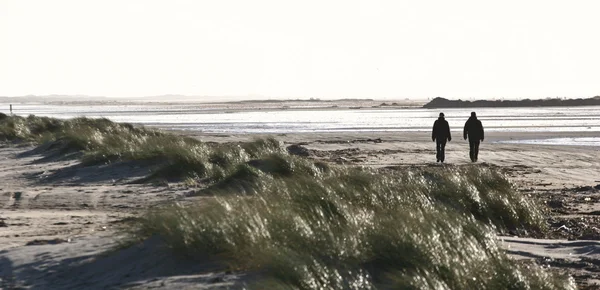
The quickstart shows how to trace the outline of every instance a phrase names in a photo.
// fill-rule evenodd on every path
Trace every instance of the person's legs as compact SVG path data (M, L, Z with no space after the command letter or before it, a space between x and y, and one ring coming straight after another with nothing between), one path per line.
M480 141L478 140L476 141L474 141L474 161L476 162L478 160L478 156Z
M443 142L439 142L440 150L440 158L439 158L442 163L444 162L445 158L445 147L446 143L445 141Z
M475 153L474 149L475 145L475 141L469 140L469 155L472 162L475 162Z
M436 141L436 162L439 162L440 161L441 147L441 142L437 140Z

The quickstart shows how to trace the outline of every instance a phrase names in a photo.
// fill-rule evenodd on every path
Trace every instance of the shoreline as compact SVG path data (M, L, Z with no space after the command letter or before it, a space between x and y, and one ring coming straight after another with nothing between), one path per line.
M284 109L280 107L269 108L259 102L258 108L242 103L233 108L218 107L168 106L162 104L139 107L126 105L102 106L91 108L78 105L72 108L65 106L49 106L43 105L18 108L14 108L16 114L22 116L32 113L66 119L82 115L108 119L174 132L180 131L187 135L243 135L252 134L261 135L324 134L335 135L356 134L390 136L404 134L423 134L427 136L437 115L437 110L413 108L408 109L385 107L357 109L322 107L317 109L307 108L292 112L295 108ZM570 137L600 137L599 117L594 109L586 109L584 113L573 113L577 118L564 121L561 112L535 112L536 120L532 123L519 117L523 114L510 111L497 111L487 108L490 118L482 118L488 141ZM461 137L462 126L467 119L468 111L463 110L459 112L447 112L448 115L457 115L449 118L450 126L455 137ZM552 117L547 121L538 121L548 113ZM315 114L314 119L308 112L312 110ZM217 106L227 105L222 103Z
M414 141L427 142L431 142L431 132L399 131L392 132L388 131L348 132L310 132L286 133L206 133L195 131L191 131L173 129L169 129L165 127L155 127L155 128L179 135L190 136L201 140L205 139L212 142L221 141L227 142L245 140L252 140L253 138L276 137L274 138L283 137L287 143L296 142L301 142L305 140L315 141L321 139L347 139L362 140L382 138L389 141L400 142ZM600 137L600 132L486 132L484 143L492 143L500 141L513 140L545 139L564 138ZM458 131L451 131L454 137L448 144L453 144L463 142L468 142L462 139L462 130ZM571 147L571 145L555 145L558 146L567 146Z

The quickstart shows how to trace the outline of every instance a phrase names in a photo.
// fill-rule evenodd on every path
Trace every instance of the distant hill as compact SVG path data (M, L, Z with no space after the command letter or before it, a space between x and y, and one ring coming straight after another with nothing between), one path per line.
M576 99L560 99L556 98L552 99L544 99L532 100L528 99L520 100L494 100L496 101L486 100L467 101L459 100L450 100L438 97L423 106L423 108L463 108L486 107L535 107L558 106L600 106L600 96L596 96L596 97L584 99L580 98Z

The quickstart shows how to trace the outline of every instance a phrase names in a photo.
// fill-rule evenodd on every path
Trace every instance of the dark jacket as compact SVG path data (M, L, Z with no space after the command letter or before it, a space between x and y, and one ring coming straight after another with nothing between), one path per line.
M475 117L470 117L465 124L463 134L465 140L467 137L472 141L480 141L484 139L484 130L481 121L479 120Z
M435 140L440 141L446 141L446 139L451 142L451 135L449 125L447 121L442 117L439 117L434 123L432 133L432 138L435 142Z

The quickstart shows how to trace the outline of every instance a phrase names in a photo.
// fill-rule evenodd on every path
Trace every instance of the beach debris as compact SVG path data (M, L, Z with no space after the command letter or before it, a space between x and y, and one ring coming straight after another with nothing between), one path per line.
M593 191L595 188L591 186L578 186L580 187L575 187L573 190L576 192L580 192Z
M583 231L579 237L579 239L584 240L598 240L600 237L600 229L596 228L598 227L591 226L587 228L583 230Z
M22 196L22 192L15 192L12 194L12 198L16 200L20 200Z
M552 208L563 208L565 205L563 200L557 199L553 199L546 202L547 205Z
M26 243L26 246L39 245L53 245L68 242L67 240L59 238L55 238L55 239L46 240L38 239L33 240Z
M300 145L294 144L287 147L287 149L288 153L292 155L301 156L307 157L310 156L310 150Z
M370 139L367 139L367 142L381 143L383 142L381 138L372 139L368 138Z

